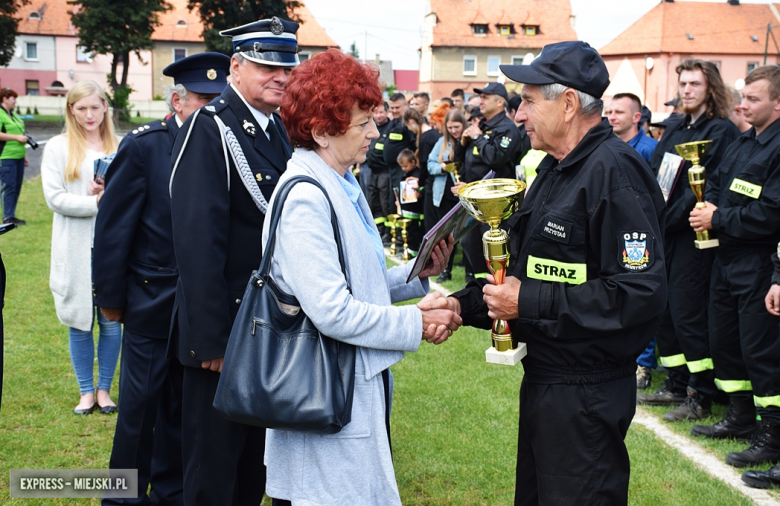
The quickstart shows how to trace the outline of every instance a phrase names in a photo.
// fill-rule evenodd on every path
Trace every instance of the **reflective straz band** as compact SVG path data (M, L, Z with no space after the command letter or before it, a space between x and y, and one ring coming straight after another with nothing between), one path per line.
M384 149L384 144L382 143L377 142L374 147L375 150L379 151L383 151Z
M472 152L473 155L477 156L479 155L479 151L477 147L478 146L474 146Z
M762 186L758 185L742 180L735 178L732 182L729 189L734 192L756 199L758 199L760 195L762 190Z
M390 133L388 136L390 140L394 140L395 141L399 140L403 140L403 135L399 133Z
M538 279L544 281L559 282L563 282L576 285L584 283L587 277L586 263L566 263L553 260L529 256L527 264L527 277L533 279Z

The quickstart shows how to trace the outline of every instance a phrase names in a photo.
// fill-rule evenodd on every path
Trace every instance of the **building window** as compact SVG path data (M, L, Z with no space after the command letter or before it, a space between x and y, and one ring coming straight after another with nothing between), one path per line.
M86 50L85 46L77 46L77 62L92 62L93 60L92 54Z
M501 25L499 28L501 37L502 36L508 36L512 34L512 31L511 26L507 25Z
M300 62L303 62L307 60L311 57L311 53L309 52L299 52L298 54Z
M523 65L523 56L512 55L511 60L511 64L515 66Z
M532 25L530 26L525 26L524 28L524 32L526 36L536 36L538 33L538 26L534 26Z
M473 33L476 35L486 35L488 32L488 25L486 24L473 24L472 27Z
M26 95L37 96L39 95L39 81L35 80L26 80Z
M476 67L477 60L476 56L463 56L463 75L470 76L474 76L477 74Z
M487 73L488 76L498 76L499 74L500 56L488 56Z
M25 42L25 60L30 61L38 61L37 43L31 42Z
M188 22L184 19L179 19L176 23L175 27L186 27L188 26Z
M28 19L33 20L39 20L41 19L41 15L39 11L33 11L28 15Z
M185 48L174 48L173 51L173 62L176 62L183 59L187 57L187 49Z
M755 69L756 67L757 69L758 63L756 62L748 62L747 65L747 73L749 73Z

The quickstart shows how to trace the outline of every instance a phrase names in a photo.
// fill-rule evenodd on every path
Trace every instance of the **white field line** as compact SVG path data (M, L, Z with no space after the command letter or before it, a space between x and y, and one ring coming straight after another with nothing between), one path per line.
M658 439L663 441L694 463L697 467L734 488L739 492L751 499L755 504L761 506L780 505L780 501L766 491L761 489L750 488L741 481L742 472L728 465L722 460L686 437L673 432L653 415L638 405L633 422L640 424L654 433Z

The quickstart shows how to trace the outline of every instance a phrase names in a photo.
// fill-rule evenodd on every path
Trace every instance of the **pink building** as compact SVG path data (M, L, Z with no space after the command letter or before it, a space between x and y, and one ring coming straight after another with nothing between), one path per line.
M666 0L660 3L612 41L599 50L607 65L612 83L604 95L609 96L623 92L635 93L654 112L672 112L664 103L674 98L677 92L677 76L675 69L681 60L692 57L713 61L718 65L724 82L731 87L741 88L742 81L750 70L764 64L764 51L767 38L767 26L772 23L776 36L769 35L769 47L766 64L778 64L780 51L775 39L780 40L780 14L776 4L742 4L737 0L704 3Z

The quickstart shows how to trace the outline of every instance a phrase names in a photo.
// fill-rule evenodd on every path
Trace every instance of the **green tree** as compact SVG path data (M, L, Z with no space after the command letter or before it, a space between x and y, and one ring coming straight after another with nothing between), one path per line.
M164 0L72 0L67 3L77 6L71 14L72 22L79 32L79 44L87 51L99 54L112 55L111 73L107 77L112 90L112 101L117 119L125 119L119 117L120 113L125 117L129 117L129 95L132 91L127 84L130 54L134 53L140 58L140 51L153 49L151 36L156 26L160 24L159 15L173 7ZM116 75L120 64L122 69L121 78Z
M297 16L291 16L292 11L302 4L297 0L188 0L189 10L197 10L204 26L203 36L208 51L220 52L229 56L232 55L232 45L230 39L219 35L219 31L239 26L262 19L268 19L274 16L284 19L301 22Z
M20 6L26 4L29 0L0 0L0 66L7 66L10 62L13 56L15 49L15 41L17 33L18 23L18 19L14 16Z
M357 43L353 41L352 45L351 43L349 54L351 54L355 59L359 59L360 58L358 49L356 44Z

